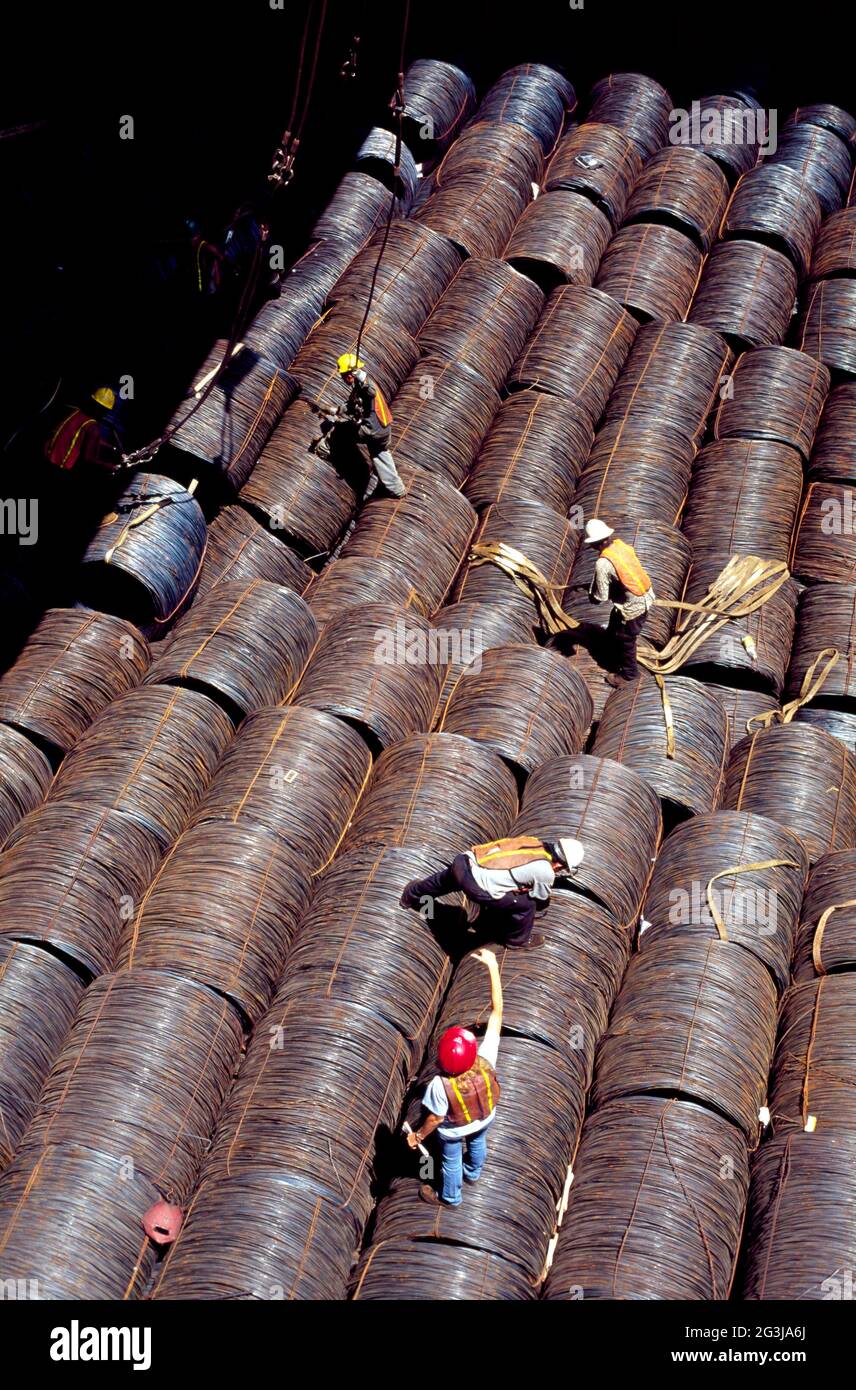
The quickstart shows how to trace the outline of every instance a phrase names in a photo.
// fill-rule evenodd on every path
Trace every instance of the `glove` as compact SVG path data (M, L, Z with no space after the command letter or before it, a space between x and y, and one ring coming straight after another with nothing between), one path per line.
M404 889L400 899L400 906L407 909L414 909L418 907L421 894L416 891L418 881L414 880L407 884Z

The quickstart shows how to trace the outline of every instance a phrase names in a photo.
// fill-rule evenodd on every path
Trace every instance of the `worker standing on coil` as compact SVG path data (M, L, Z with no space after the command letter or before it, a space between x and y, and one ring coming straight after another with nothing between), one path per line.
M406 1135L409 1146L415 1149L436 1129L441 1149L441 1180L439 1193L428 1183L420 1188L420 1198L429 1203L456 1206L462 1203L462 1182L475 1183L479 1179L487 1157L487 1132L495 1117L500 1088L496 1072L502 1021L503 1000L500 973L495 954L486 948L473 952L473 958L488 966L491 988L491 1012L484 1038L479 1046L473 1031L460 1027L451 1027L444 1032L437 1047L440 1073L434 1077L424 1093L423 1102L427 1115L419 1129Z
M315 452L322 457L329 457L329 444L323 436L346 422L354 429L357 445L366 449L372 469L379 481L393 497L406 496L406 490L397 470L389 445L391 434L392 414L379 386L367 375L363 362L351 352L338 357L337 368L344 382L349 388L349 395L343 410L327 414L321 428L322 439L314 444Z
M510 948L527 948L543 945L544 935L532 932L536 913L546 909L556 877L573 875L583 860L584 848L579 841L568 837L550 843L530 835L503 838L475 846L460 854L445 868L421 880L414 880L407 884L401 898L402 907L421 909L425 900L461 891L467 899L469 922L479 922L479 934L483 940L494 940Z
M606 682L617 689L641 675L637 660L637 641L655 597L651 581L632 546L619 539L612 528L598 518L586 523L584 543L597 548L594 578L588 592L591 603L611 602L612 607L606 632L604 660L610 669Z

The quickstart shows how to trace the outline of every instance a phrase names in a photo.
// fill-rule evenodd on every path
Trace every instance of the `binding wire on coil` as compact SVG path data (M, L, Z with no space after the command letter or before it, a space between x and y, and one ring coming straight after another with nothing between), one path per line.
M848 278L820 280L807 285L803 292L801 305L794 336L794 344L801 351L818 358L832 370L850 379L856 376L856 349L852 327L856 313L856 278Z
M305 597L320 629L349 607L357 607L368 602L388 601L406 608L413 606L419 611L424 611L425 606L408 575L394 562L371 556L343 555L326 566L314 580Z
M848 207L832 214L825 220L815 242L811 259L811 279L821 279L839 275L853 275L856 271L856 208Z
M852 171L851 156L846 144L832 131L822 126L801 122L794 125L786 124L778 139L775 152L769 157L771 163L787 165L798 171L810 184L816 193L825 217L841 208L846 199Z
M469 738L452 733L414 734L384 752L378 759L365 794L348 829L343 849L350 852L375 845L399 846L427 846L448 857L446 863L468 847L505 833L518 808L515 778L496 753Z
M409 64L403 76L404 118L418 128L419 137L441 147L448 143L462 124L468 120L476 104L475 86L469 76L453 64L432 59L418 59Z
M742 537L750 538L752 555L787 563L792 535L802 496L803 469L798 453L788 445L771 440L728 437L703 447L694 462L691 486L682 521L682 530L697 555L740 553Z
M856 963L856 849L841 849L820 857L813 866L806 887L797 934L793 972L795 980L801 981L836 971L852 971Z
M536 1296L532 1281L519 1265L485 1251L428 1240L415 1241L399 1238L372 1247L354 1273L351 1297L356 1301L533 1301Z
M508 642L535 641L535 618L533 612L517 610L511 611L500 597L491 600L451 603L439 609L434 616L433 622L436 629L449 635L451 661L448 666L437 707L439 718L462 671L478 655Z
M785 688L786 695L800 697L807 688L813 689L815 677L823 677L814 697L826 701L847 701L850 713L854 712L851 702L856 695L856 585L826 583L806 588L800 598L795 636ZM830 660L834 653L840 653L840 660Z
M381 316L391 332L417 333L460 267L463 257L449 238L418 222L397 220L392 222L377 276L372 303L375 314ZM360 303L367 299L383 235L377 232L369 245L353 260L330 293L328 302L333 306Z
M32 741L13 727L4 724L0 726L0 847L4 843L16 824L43 801L51 784L53 769L45 753Z
M575 111L577 100L573 86L562 74L545 65L528 63L506 70L490 88L477 109L476 120L504 122L523 127L538 139L545 154L549 154L555 146L564 124L566 113Z
M774 440L797 449L805 460L809 456L829 388L830 373L817 359L785 347L754 348L739 357L732 372L729 391L721 396L713 421L713 432L716 439L732 437Z
M649 418L631 417L606 424L598 431L578 481L573 501L586 517L629 515L672 526L678 521L688 490L694 454L693 444L681 428Z
M588 120L562 137L550 162L543 181L544 193L566 188L584 194L605 211L615 229L621 223L630 194L641 172L642 162L631 140L615 126Z
M605 418L606 425L647 420L653 428L672 427L691 441L699 442L709 412L713 405L722 374L730 366L731 354L721 335L694 323L658 323L643 326L638 333L608 403Z
M421 358L397 395L392 429L391 448L398 464L408 464L430 475L447 479L457 488L463 481L500 404L496 387L470 362L446 359L442 356Z
M835 481L856 485L856 382L836 385L826 398L809 463L808 481Z
M741 237L764 242L786 252L793 262L801 279L807 274L814 242L821 224L822 210L816 194L808 180L789 166L764 163L742 177L735 190L722 223L721 234L725 237Z
M434 362L453 362L471 367L498 390L529 336L543 307L544 296L533 283L502 260L480 260L466 262L439 301L417 336L417 343L424 356ZM419 363L416 370L424 377L424 363Z
M731 183L748 173L756 163L758 157L759 137L758 107L750 105L736 96L717 94L701 98L698 104L703 120L696 131L691 123L689 134L689 147L700 151L723 168Z
M788 329L797 289L797 274L791 261L779 252L753 241L736 240L717 242L706 261L687 316L688 323L708 326L740 348L777 344L782 342Z
M796 523L791 558L791 568L796 577L806 583L853 583L856 579L856 531L847 519L853 516L856 499L856 488L832 483L811 481L808 485Z
M222 508L210 527L205 561L200 572L196 595L201 597L221 581L247 581L258 578L289 588L299 594L304 592L313 578L313 573L297 552L284 544L240 506L232 505Z
M483 441L474 464L463 484L463 493L479 512L492 504L514 499L530 500L536 487L544 503L562 517L567 516L574 497L577 479L591 448L593 433L589 417L573 402L541 391L519 391L503 401Z
M468 125L447 151L436 173L436 186L442 188L453 187L459 178L468 178L482 173L489 167L523 196L528 194L533 183L540 183L544 165L544 158L540 140L520 125L489 120L477 120Z
M600 79L592 88L587 120L615 125L625 132L643 160L647 160L667 142L670 116L673 106L669 92L652 78L634 73L616 73Z
M515 226L531 197L531 189L506 181L486 166L482 173L457 173L453 180L436 187L414 214L414 221L420 226L427 227L451 241L463 256L489 258L500 256Z
M779 1040L771 1077L768 1103L774 1135L790 1131L848 1132L856 1135L856 1008L856 977L850 972L794 984L783 997L779 1027Z
M668 146L659 151L648 160L635 184L625 211L625 223L662 223L691 238L704 253L708 252L716 237L720 221L728 199L728 182L713 159L689 146Z
M507 260L548 290L563 282L579 285L592 285L612 233L610 220L587 196L568 190L558 190L541 196L526 209L517 223L503 253Z

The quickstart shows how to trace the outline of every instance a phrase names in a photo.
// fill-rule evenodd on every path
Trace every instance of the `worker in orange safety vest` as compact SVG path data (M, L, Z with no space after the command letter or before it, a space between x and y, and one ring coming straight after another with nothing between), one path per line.
M110 387L102 386L93 392L86 409L66 406L58 410L48 429L43 450L45 459L54 466L67 471L82 462L94 465L109 472L118 472L122 466L121 440L107 417L116 405L116 394Z
M607 683L617 688L637 678L640 672L637 660L637 641L655 597L651 581L632 546L617 537L614 530L600 519L592 519L586 524L584 543L597 549L594 578L589 589L591 603L611 602L612 607L605 635L604 661L612 668L606 678Z

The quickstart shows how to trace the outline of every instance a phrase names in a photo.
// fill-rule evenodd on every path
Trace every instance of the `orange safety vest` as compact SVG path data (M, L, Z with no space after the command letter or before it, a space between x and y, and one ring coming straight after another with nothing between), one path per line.
M545 849L542 841L534 836L520 836L506 837L472 847L471 852L481 868L513 870L537 859L552 862L550 853Z
M379 387L375 386L374 411L377 418L381 425L385 428L392 424L392 415L389 407Z
M500 1085L493 1067L482 1059L478 1057L475 1064L469 1071L455 1077L441 1077L449 1104L449 1108L445 1123L457 1127L487 1119L493 1111L500 1096Z
M98 426L96 421L79 409L75 408L62 420L45 444L44 455L49 462L64 469L71 469L79 461L87 439L87 431L91 428L98 431Z
M601 552L601 557L609 560L616 572L620 581L631 595L642 596L653 586L651 580L642 565L633 547L616 537Z

